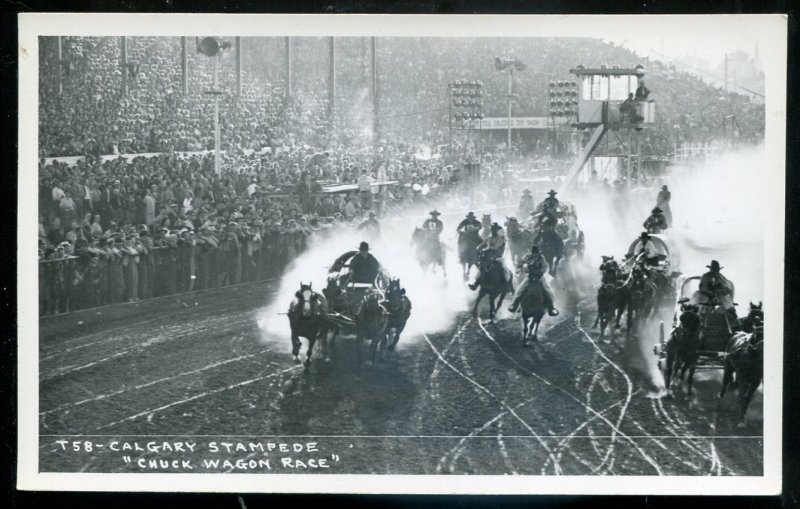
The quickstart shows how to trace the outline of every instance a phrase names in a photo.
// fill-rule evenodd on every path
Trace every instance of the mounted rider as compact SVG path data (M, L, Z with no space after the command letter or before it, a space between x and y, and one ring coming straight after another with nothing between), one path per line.
M651 214L644 223L643 226L650 234L658 234L668 228L667 220L661 208L657 207L652 209Z
M528 275L516 290L511 306L507 309L512 312L516 312L522 298L531 282L540 282L545 296L546 304L549 316L555 316L559 314L558 310L554 306L554 300L552 292L546 280L543 276L549 270L549 266L545 258L540 252L538 245L533 245L529 254L524 257L517 265L518 269L524 269Z
M478 241L480 241L480 231L482 227L482 223L477 219L474 213L470 211L457 227L457 233L465 235Z
M362 222L357 228L358 231L363 231L366 236L373 240L376 240L380 238L380 223L377 221L375 212L370 210L368 219Z
M443 231L443 223L437 218L442 214L434 209L429 213L431 217L427 218L423 223L422 228L425 232L427 241L430 242L434 256L439 257L441 254L441 247L440 236Z
M542 206L543 211L549 211L553 213L553 215L557 215L560 205L560 203L556 196L558 194L555 190L551 189L548 193L548 197L544 199Z
M369 247L368 243L362 241L359 246L358 254L355 255L350 262L349 269L349 282L354 283L362 283L374 285L380 273L380 264L376 258L369 252Z
M502 227L496 222L491 224L490 231L490 235L475 249L482 255L488 256L491 263L499 263L503 270L507 272L503 258L506 246L506 240L504 235L502 235ZM480 284L483 268L479 264L478 273L474 282L468 286L474 291Z
M534 200L530 190L525 188L519 202L518 212L520 217L525 217L531 213L534 209Z
M661 189L657 196L656 202L656 207L660 208L663 211L668 227L672 227L672 217L670 205L671 193L667 185L662 185Z

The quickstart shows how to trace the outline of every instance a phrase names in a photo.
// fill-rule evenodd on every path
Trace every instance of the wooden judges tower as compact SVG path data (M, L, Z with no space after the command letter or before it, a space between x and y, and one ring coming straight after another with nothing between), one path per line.
M622 106L632 93L636 96L637 89L643 81L644 67L640 65L632 69L610 68L603 66L597 69L591 69L580 66L569 71L578 77L578 100L576 120L571 126L590 134L587 141L578 154L560 188L562 192L570 188L584 169L588 161L595 155L605 135L614 136L623 150L614 156L626 158L624 178L629 186L633 171L633 159L637 159L638 165L641 169L639 135L642 129L654 123L654 102L641 97Z

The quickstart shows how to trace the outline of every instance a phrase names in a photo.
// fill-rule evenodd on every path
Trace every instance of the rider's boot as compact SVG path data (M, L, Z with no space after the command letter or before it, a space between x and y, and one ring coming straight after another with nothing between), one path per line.
M552 299L548 299L547 303L548 313L549 316L556 316L560 313L559 312L554 306L553 300Z
M519 306L521 299L521 297L516 297L512 302L508 309L508 311L513 312L511 313L516 312Z
M469 289L474 291L477 289L480 283L481 278L482 274L479 273L476 278L474 282L468 285Z

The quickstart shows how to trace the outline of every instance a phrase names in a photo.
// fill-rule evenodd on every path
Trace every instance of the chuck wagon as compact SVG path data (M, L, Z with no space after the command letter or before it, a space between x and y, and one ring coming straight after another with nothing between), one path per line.
M699 288L701 275L679 276L677 283L679 291L677 297L673 319L673 329L677 327L682 303L687 302L698 305L700 318L700 345L697 364L697 369L720 369L724 367L724 362L727 346L737 330L738 323L730 309L733 305L735 286L731 281L727 280L729 293L724 302L715 299L711 299L700 293ZM665 338L663 323L660 332L660 344L654 348L654 353L659 356L658 367L663 368L665 357Z
M564 201L560 201L556 211L556 223L555 230L559 235L563 242L567 256L577 255L579 258L583 258L585 250L585 236L583 231L579 227L577 221L577 208L572 204ZM536 226L536 221L542 216L544 202L541 202L533 211L534 224L532 226L537 236L540 232Z

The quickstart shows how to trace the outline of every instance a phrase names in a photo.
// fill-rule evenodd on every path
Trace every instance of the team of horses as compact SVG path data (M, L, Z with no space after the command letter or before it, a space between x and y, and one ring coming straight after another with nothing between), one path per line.
M299 364L300 337L308 339L305 366L308 370L315 343L320 342L325 361L329 361L335 339L340 334L355 335L359 371L363 360L363 345L369 341L367 363L371 364L395 350L411 313L411 303L397 279L391 279L384 291L374 287L360 292L348 289L337 277L329 277L327 286L319 293L312 290L311 284L301 283L288 312L292 333L292 353ZM599 328L599 338L604 341L609 327L620 330L622 317L626 318L626 338L637 335L661 312L675 305L676 293L672 283L664 273L642 261L625 259L623 264L605 255L600 268L600 285L597 291L597 315L593 326ZM722 399L729 387L738 389L740 426L744 426L746 410L763 376L763 305L750 303L749 315L735 323L723 356L723 382L718 397ZM458 252L464 281L468 281L472 268L478 268L481 277L469 288L479 291L471 309L477 317L480 303L488 299L489 324L493 322L507 295L514 293L515 275L488 251L479 252L478 247L489 234L491 216L487 214L482 217L482 229L458 233ZM689 325L702 323L689 316L677 322L664 344L665 361L663 368L665 387L669 390L673 381L686 382L688 395L692 396L693 378L703 346L703 327ZM525 228L515 217L508 217L505 224L507 246L513 266L518 266L533 244L539 245L548 265L548 273L554 279L559 277L558 265L572 254L554 229ZM541 281L531 279L519 303L522 327L521 342L525 347L537 342L539 326L547 311L547 300ZM445 249L437 237L417 227L411 237L418 261L424 272L441 270L445 277ZM688 303L682 310L688 314L705 314Z
M312 290L311 284L301 284L290 305L288 315L290 324L294 361L300 363L301 336L308 341L305 364L306 371L310 368L314 345L321 341L325 361L329 362L335 340L340 334L355 335L356 341L357 369L359 373L364 359L363 345L369 341L367 364L373 364L378 356L382 359L389 353L394 352L411 313L411 303L398 279L391 279L384 292L376 288L365 289L349 288L336 277L329 277L325 288L319 293Z

